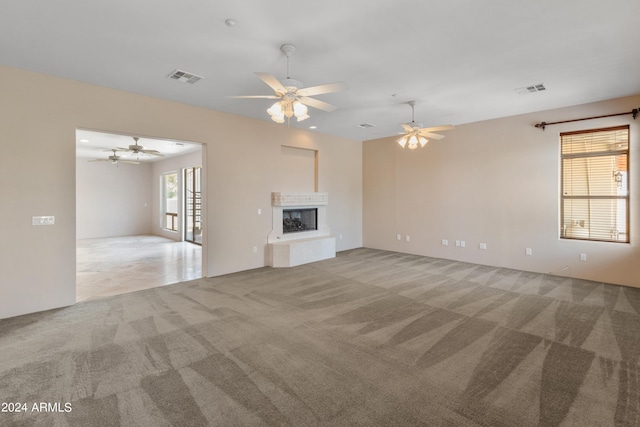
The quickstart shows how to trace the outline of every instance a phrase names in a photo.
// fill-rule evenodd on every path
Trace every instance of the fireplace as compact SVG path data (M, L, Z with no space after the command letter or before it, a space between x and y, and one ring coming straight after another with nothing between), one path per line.
M291 193L275 192L271 194L272 204L272 231L268 236L267 263L273 267L289 267L336 257L335 238L330 235L330 230L327 224L327 214L328 194L316 192L310 193Z
M317 230L317 208L309 208L307 209L283 209L282 215L283 219L283 234L307 231Z

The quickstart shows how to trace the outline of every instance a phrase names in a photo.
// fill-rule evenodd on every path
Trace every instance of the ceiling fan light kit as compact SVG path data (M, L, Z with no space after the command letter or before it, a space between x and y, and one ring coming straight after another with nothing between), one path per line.
M418 148L418 143L422 148L428 143L427 139L421 136L417 135L412 135L410 136L406 135L397 140L398 144L403 148L415 149Z
M310 117L308 114L308 108L300 102L296 100L287 102L288 101L284 99L273 104L267 111L270 115L272 120L277 123L284 123L285 117L288 119L295 116L298 122L302 121Z

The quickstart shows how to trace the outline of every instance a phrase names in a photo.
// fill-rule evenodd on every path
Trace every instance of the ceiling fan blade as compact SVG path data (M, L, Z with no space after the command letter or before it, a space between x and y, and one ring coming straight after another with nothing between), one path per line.
M401 125L406 132L413 132L414 130L414 128L410 125L406 123L401 123Z
M433 127L425 128L421 129L424 130L428 132L435 131L433 132L449 130L454 129L454 126L452 125L446 125L442 126Z
M116 147L116 151L131 151L131 149L129 148ZM113 151L113 149L104 149L106 150L102 150L105 151Z
M158 156L163 156L165 155L156 150L149 150L143 149L138 151L142 152L141 153Z
M117 162L133 164L140 164L140 162L136 161L127 160L119 159L118 158Z
M263 73L255 72L256 76L269 86L276 92L285 93L286 91L285 87L272 75L267 73Z
M437 140L439 140L444 138L444 135L434 134L436 133L425 132L422 130L421 129L418 133L418 135L426 137Z
M345 82L336 82L333 83L315 86L300 89L297 91L297 95L302 96L312 96L330 93L346 90L348 88Z
M309 106L314 108L329 112L335 111L338 107L316 99L308 97L303 97L297 98L301 103Z
M224 98L239 99L277 99L281 98L281 97L274 95L260 95L256 96L227 96Z
M110 159L92 159L87 161L91 162L107 161L110 161Z

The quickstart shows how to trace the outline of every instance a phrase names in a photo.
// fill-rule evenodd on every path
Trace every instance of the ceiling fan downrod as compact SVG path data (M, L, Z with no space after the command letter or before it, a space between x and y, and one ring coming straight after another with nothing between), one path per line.
M280 49L285 55L287 59L287 63L286 78L290 80L290 58L292 55L296 50L296 49L295 45L291 44L285 44L281 45Z

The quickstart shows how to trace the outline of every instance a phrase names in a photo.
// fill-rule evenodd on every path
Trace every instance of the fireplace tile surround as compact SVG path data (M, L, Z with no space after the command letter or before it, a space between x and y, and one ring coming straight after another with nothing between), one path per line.
M271 196L272 206L272 230L268 237L267 254L268 264L273 267L290 267L335 257L335 237L330 235L330 229L326 222L326 208L328 204L328 193L319 192L303 193L295 193L273 192ZM283 210L288 209L307 209L310 208L317 208L317 229L292 233L284 233L283 226Z

